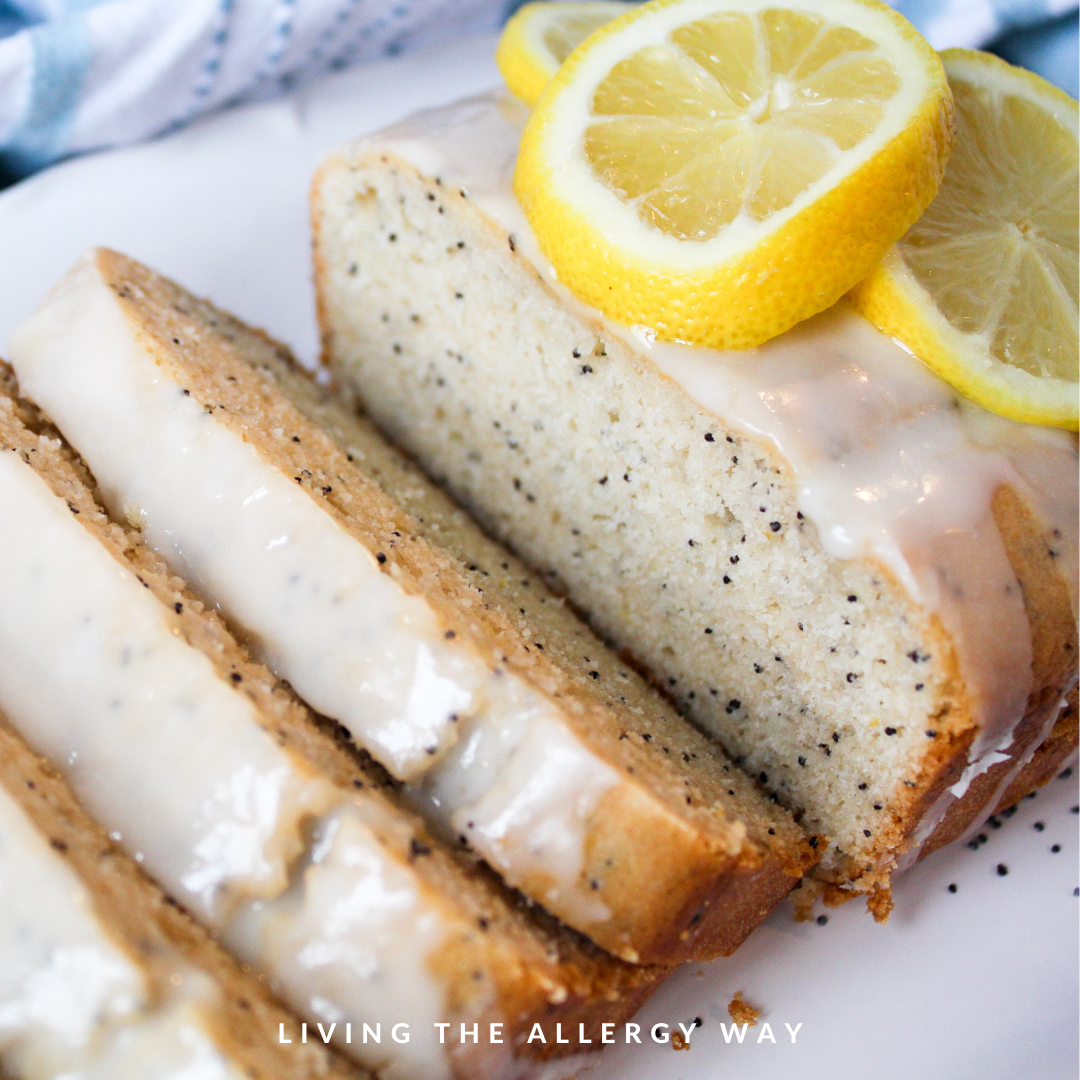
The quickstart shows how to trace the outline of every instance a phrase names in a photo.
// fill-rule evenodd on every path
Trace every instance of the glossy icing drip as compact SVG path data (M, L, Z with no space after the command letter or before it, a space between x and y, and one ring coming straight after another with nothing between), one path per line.
M15 452L0 451L0 704L35 749L60 765L78 796L162 882L213 924L227 917L237 895L273 895L286 886L289 862L300 852L302 819L326 806L328 786L301 767L260 729L252 702L221 680L208 659L183 641L160 604L128 570L112 559L41 479ZM170 782L164 785L149 761L168 765Z
M545 283L576 313L599 322L644 356L702 407L734 429L772 446L788 464L797 485L799 511L816 525L824 549L836 558L871 558L887 569L918 603L937 613L956 644L959 663L981 725L962 786L996 762L1024 711L1031 686L1031 635L1021 592L991 511L994 494L1004 483L1019 491L1052 531L1058 557L1077 612L1077 461L1075 440L1064 432L1015 423L968 404L901 346L854 313L845 301L753 351L726 352L656 341L648 328L618 326L569 295L544 257L512 192L512 174L526 107L503 93L494 92L419 114L358 142L355 148L387 151L449 187L457 187L514 238L516 251L535 266Z
M82 1080L141 1080L147 1076L182 1077L186 1080L240 1080L241 1070L228 1061L207 1025L206 1009L213 1006L213 989L205 975L179 967L171 982L176 988L168 1000L154 1003L142 966L119 946L95 913L91 893L4 789L0 787L0 1072L17 1080L50 1080L61 1075Z
M230 929L227 940L237 953L259 963L277 979L287 1000L302 1014L323 1023L338 1045L378 1072L381 1080L406 1080L416 1077L445 1080L451 1075L448 1060L438 1041L436 1023L444 1018L443 986L431 969L445 938L445 923L418 887L415 877L402 866L387 861L377 834L381 823L365 821L363 807L345 804L319 822L307 865L300 871L292 889L271 901L255 901ZM379 1041L364 1041L358 1020L380 1030ZM408 1041L397 1041L391 1032L405 1019L408 1023ZM350 1021L357 1029L357 1038L346 1041Z
M465 783L453 773L472 764L453 748L466 728L487 747L523 738L537 702L524 679L510 670L494 670L463 636L446 635L441 619L423 598L409 594L346 529L280 468L220 422L157 363L88 258L79 263L12 339L11 359L27 392L45 408L90 465L114 514L137 520L146 539L246 631L254 650L316 709L342 722L354 738L396 777L415 785L433 784L448 789L476 788L481 775L489 782L484 813L526 778L531 810L519 799L485 829L467 827L466 809L420 800L445 828L469 834L485 857L515 884L543 876L546 900L554 913L581 928L610 916L581 876L587 820L601 792L619 778L564 725L558 741L565 768L585 779L586 799L564 799L566 773L540 754L503 754ZM559 728L557 709L548 710L548 727Z
M276 743L245 694L220 676L204 654L185 643L166 608L95 539L19 454L0 449L0 707L29 742L57 766L87 807L162 886L227 939L247 944L243 954L254 966L280 974L284 992L314 1021L338 1013L344 1023L370 1021L373 1004L428 1031L442 1015L447 987L435 968L447 925L439 905L358 820L350 824L348 853L365 849L366 861L348 857L323 862L311 834L325 835L354 812L350 798ZM132 995L127 969L110 953L54 943L64 921L44 901L33 911L20 909L31 929L7 919L5 905L40 892L23 877L15 890L4 864L4 837L0 834L0 1052L6 1026L31 1024L44 996L69 1010L63 1023L75 1033L122 992ZM223 1080L226 1073L213 1070L180 1018L162 1018L151 1031L123 1031L92 1077L127 1077L108 1063L151 1060L154 1048L182 1035L199 1065L191 1080ZM381 1052L388 1076L445 1076L445 1049L417 1041L409 1048L388 1040ZM389 928L372 881L397 875L396 895L410 899ZM318 903L295 905L297 863L313 860ZM39 966L4 998L15 945ZM278 934L250 939L243 935L255 911L274 910ZM364 947L360 963L343 934L345 928ZM316 968L323 989L308 992ZM402 940L409 941L409 964L399 950ZM4 934L17 934L6 951Z

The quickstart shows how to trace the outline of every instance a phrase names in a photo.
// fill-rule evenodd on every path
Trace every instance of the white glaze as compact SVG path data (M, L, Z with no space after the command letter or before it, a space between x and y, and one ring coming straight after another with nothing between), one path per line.
M159 882L228 937L247 942L244 953L253 965L278 973L285 993L314 1021L341 1010L357 1021L405 1018L427 1032L443 1013L445 987L426 964L441 939L442 917L432 899L420 895L414 878L354 820L360 808L340 809L349 799L276 746L245 696L220 678L202 653L187 645L170 626L169 613L89 532L18 454L0 450L0 708L31 743L61 768L82 800ZM46 970L12 1008L43 1002L76 1032L79 1010L92 1017L112 970L96 953L67 947L56 955L63 975L78 973L69 1005ZM408 1049L386 1039L382 1049L392 1076L439 1076L433 1067L410 1073L422 1032ZM253 909L273 912L275 932L254 938L246 931ZM296 904L292 862L310 856L303 903ZM159 1039L179 1038L197 1049L195 1035L164 1025ZM309 837L305 820L324 812L320 840ZM36 889L21 879L15 894L32 903ZM3 1028L3 954L0 949L0 1032ZM0 939L10 923L0 907ZM42 903L47 927L54 914ZM0 872L1 890L13 880ZM145 1035L146 1053L158 1044ZM258 904L283 893L280 903Z
M58 852L53 850L6 791L0 787L0 1071L14 1080L52 1080L61 1074L68 1080L142 1080L149 1075L165 1080L239 1080L241 1073L230 1065L210 1035L202 1003L211 1001L211 990L206 977L178 969L179 987L168 1002L153 1006L143 968L119 946L95 913L90 893Z
M469 789L470 795L420 800L445 828L471 836L480 852L513 882L545 878L544 899L554 913L580 927L610 916L580 876L588 817L615 774L565 727L556 708L546 708L545 736L532 716L542 705L523 680L511 672L494 672L462 635L450 642L433 610L380 570L374 557L288 476L208 413L159 367L87 257L62 281L11 341L11 359L26 392L44 407L90 464L112 509L139 520L147 540L242 626L270 667L288 680L317 709L341 721L358 742L400 779L421 784L426 771L437 769L433 785L446 792ZM466 784L454 772L470 765L475 752L449 752L466 727L489 748L501 740L505 748ZM581 785L572 797L571 776ZM509 752L522 739L522 752Z
M138 1023L118 1028L82 1072L67 1074L57 1080L163 1080L247 1080L250 1075L246 1069L229 1059L213 1034L208 1009L214 1008L211 1000L204 1004L190 1000L190 992ZM189 972L183 977L185 984L199 981L199 977ZM16 1074L16 1080L38 1080L31 1076L22 1077Z
M605 793L621 780L610 766L598 760L565 728L551 704L516 679L507 676L493 678L484 711L472 720L458 744L425 780L419 795L431 808L430 816L444 819L513 885L521 885L525 873L545 882L529 893L579 927L610 919L611 912L582 878L587 822Z
M431 898L422 894L415 877L387 859L374 832L380 823L365 821L365 808L359 805L342 807L321 822L309 863L294 888L273 901L254 903L229 932L230 945L241 955L254 958L279 981L285 997L302 1015L335 1027L334 1041L358 1060L379 1072L380 1080L447 1080L450 1074L446 1047L439 1045L435 1023L444 1019L444 988L432 968L432 959L444 942L447 928ZM381 1026L381 1042L362 1042L362 1023ZM397 1044L392 1037L393 1026L405 1020L409 1022L409 1042ZM347 1024L353 1024L353 1039L346 1046Z
M427 605L410 597L377 568L376 560L287 476L263 461L252 447L222 427L157 365L130 328L113 295L88 260L78 265L12 338L11 357L25 391L47 410L91 466L113 513L138 519L148 539L182 575L249 632L255 653L289 682L319 711L340 721L397 777L406 778L429 764L430 752L455 738L450 716L471 707L470 672L457 650L440 647L441 634Z
M971 750L968 781L997 762L1024 710L1031 685L1031 638L1020 590L992 516L991 499L1002 483L1014 487L1058 534L1059 560L1077 611L1077 460L1074 440L1063 432L1021 424L993 415L964 401L898 343L877 331L843 302L754 351L727 352L657 341L647 327L621 327L570 295L544 257L512 192L513 167L527 109L504 93L491 92L440 109L426 110L360 141L353 148L386 150L450 187L462 187L472 201L514 237L516 250L534 265L547 285L579 315L599 322L645 356L701 406L734 428L771 445L789 464L798 484L798 509L816 525L825 550L837 558L870 557L885 566L917 602L937 612L952 635L981 726Z
M0 788L0 1061L16 1052L27 1058L53 1059L58 1066L91 1048L99 1027L130 1015L144 1004L148 992L144 977L120 948L105 934L90 905L90 895L74 873L40 835L6 791Z
M0 450L0 706L35 749L60 766L84 804L139 857L164 886L214 923L224 917L235 895L273 895L285 887L289 862L301 850L301 819L325 807L329 789L260 730L252 703L220 678L207 658L183 641L164 607L82 526L66 505L16 453Z

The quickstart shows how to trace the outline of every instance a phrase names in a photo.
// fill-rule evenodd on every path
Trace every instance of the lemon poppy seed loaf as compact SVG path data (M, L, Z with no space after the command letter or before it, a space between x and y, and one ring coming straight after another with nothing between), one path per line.
M352 747L342 729L315 716L236 641L221 622L144 542L136 529L109 517L97 500L96 482L50 422L17 391L9 370L0 362L0 719L49 765L116 844L115 862L131 859L250 970L255 970L298 1015L291 1023L324 1024L325 1040L366 1066L404 1080L508 1080L532 1076L551 1057L580 1054L581 1043L552 1044L559 1023L594 1040L600 1023L619 1023L633 1013L668 970L620 962L524 901L465 851L432 835L382 768ZM1 738L2 782L37 784L30 765ZM238 1037L262 1042L266 1025L238 1023L231 1007L223 1012ZM502 1031L502 1039L467 1040L460 1030ZM383 1034L364 1041L363 1024ZM566 1062L552 1068L565 1074L577 1068ZM527 1043L536 1023L546 1034ZM119 884L112 906L126 902Z
M1039 770L1044 777L1076 741L1064 701L1076 681L1076 450L1068 436L998 419L961 403L948 387L842 304L757 350L738 354L655 343L646 329L618 328L567 295L540 255L508 187L524 110L495 94L418 116L339 151L322 166L313 188L315 271L325 359L342 388L393 438L644 669L702 729L714 735L756 780L830 843L816 873L834 885L880 894L898 866L959 833Z
M85 256L12 340L12 357L22 385L39 400L93 469L109 506L138 523L147 544L174 560L206 600L214 602L275 673L387 768L439 833L473 849L513 886L607 950L635 963L662 964L731 952L815 859L813 843L710 742L686 724L515 560L491 542L366 424L338 407L278 344L128 258L100 249Z

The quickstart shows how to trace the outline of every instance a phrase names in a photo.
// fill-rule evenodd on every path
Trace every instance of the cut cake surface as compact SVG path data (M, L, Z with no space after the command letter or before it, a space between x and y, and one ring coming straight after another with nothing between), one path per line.
M627 651L701 728L717 736L735 759L830 844L816 872L833 883L871 892L885 887L897 866L955 836L1040 769L1031 758L1043 744L1057 763L1076 742L1063 700L1076 682L1075 551L1075 449L1065 439L978 417L965 422L987 439L1004 480L998 484L974 436L957 447L957 468L980 464L966 489L961 474L950 497L973 504L971 528L921 529L928 573L946 598L973 582L979 590L952 621L914 595L901 558L838 557L804 508L805 480L775 441L698 402L714 384L707 360L632 347L633 335L604 323L551 282L507 186L520 117L494 95L422 115L333 154L317 174L312 195L316 281L325 358L338 382L386 433L591 619L599 633ZM957 405L915 362L841 305L754 358L716 358L728 370L797 372L768 389L774 398L814 384L815 350L837 381L822 381L814 412L800 416L850 472L866 463L846 443L842 376L862 363L889 380L885 396L860 398L874 428L903 437L907 393L953 438ZM1058 478L1056 518L1048 525L1028 499L1044 464ZM1033 483L1019 485L1009 456L1015 448ZM895 452L918 457L919 428ZM1039 756L1042 776L1053 771L1048 751ZM805 342L798 357L784 341Z
M383 729L361 730L364 716L331 714L402 779L432 822L465 838L509 881L597 943L629 960L662 964L731 952L816 857L813 846L789 818L609 651L519 563L489 541L422 474L389 448L365 422L340 409L293 364L286 349L129 259L102 249L85 258L12 341L13 361L23 385L43 404L93 468L110 505L139 519L148 542L182 559L185 573L308 700L325 689L288 651L317 625L314 617L302 624L295 589L268 618L261 606L275 584L270 574L250 571L279 534L323 537L308 556L300 538L295 575L326 574L307 591L337 597L337 560L380 591L384 602L410 605L400 620L359 635L346 622L338 639L325 645L363 674L354 685L378 682L381 641L392 634L422 653L415 668L397 666L398 654L386 654L388 694L409 691L434 655L440 693L463 685L463 694L424 706L439 725L424 753L395 759L385 737L412 721L407 700ZM123 410L131 395L106 358L87 348L69 373L71 327L93 327L106 317L113 337L125 336L133 364L167 402ZM257 469L249 486L202 497L209 478L183 447L213 439L212 470L227 478L242 468ZM269 531L249 542L243 526L257 497ZM81 378L121 388L87 408ZM190 413L192 435L156 443L157 433ZM235 537L240 537L225 573L214 562ZM544 722L523 739L515 733L531 716ZM299 507L304 528L282 524ZM358 604L365 619L374 610L364 591ZM185 514L179 488L194 492ZM318 609L318 618L334 616L333 605Z

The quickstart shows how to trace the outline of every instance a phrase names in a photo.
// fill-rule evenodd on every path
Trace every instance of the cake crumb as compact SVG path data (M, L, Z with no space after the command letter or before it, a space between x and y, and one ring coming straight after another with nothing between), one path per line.
M831 908L837 908L847 903L860 894L852 890L843 888L829 883L825 883L823 891L823 901L826 907Z
M690 1049L690 1041L685 1037L681 1031L677 1031L672 1034L670 1042L673 1049L677 1051L686 1051Z
M742 991L737 991L728 1005L728 1014L736 1024L746 1024L751 1027L756 1026L758 1019L761 1014L759 1010L743 1000Z
M867 897L867 909L873 916L876 923L886 923L894 907L891 886L878 886Z
M810 921L813 917L813 908L824 887L822 883L809 879L803 879L788 895L794 909L793 916L795 922L803 922Z

